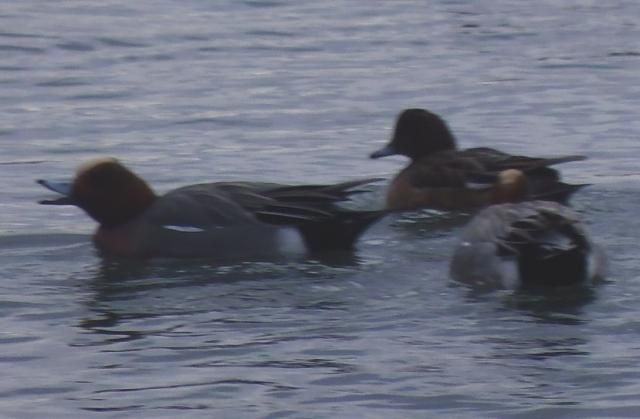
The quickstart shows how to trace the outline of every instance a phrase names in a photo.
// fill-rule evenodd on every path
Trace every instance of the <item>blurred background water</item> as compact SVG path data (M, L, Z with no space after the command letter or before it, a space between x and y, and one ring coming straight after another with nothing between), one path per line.
M26 0L4 3L0 15L0 171L4 197L0 204L0 368L0 417L214 417L218 418L559 417L638 417L640 410L640 346L639 181L640 3L630 0L599 2L583 0L524 2L512 0L362 1L252 0L124 2L120 0L60 2ZM445 116L463 147L486 145L529 155L586 154L590 160L561 166L567 182L594 184L574 198L574 205L611 258L611 274L603 285L571 295L531 296L499 292L477 296L449 281L446 265L462 219L425 212L386 219L365 235L351 263L329 264L312 261L285 265L246 263L219 267L202 262L159 261L149 264L107 264L95 254L89 240L95 224L78 209L37 206L36 200L51 196L34 183L35 178L65 178L82 160L100 155L114 155L145 177L160 191L195 182L233 179L308 182L333 182L356 177L392 175L406 163L401 157L371 161L366 156L388 139L395 115L405 107L426 107Z

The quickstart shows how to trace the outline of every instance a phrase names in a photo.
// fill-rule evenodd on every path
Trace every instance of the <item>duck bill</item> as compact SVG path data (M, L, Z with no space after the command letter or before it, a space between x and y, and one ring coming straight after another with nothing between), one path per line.
M76 201L71 196L72 183L67 181L51 181L40 179L36 181L36 182L44 187L49 190L63 195L62 197L55 199L47 200L43 200L39 201L40 204L47 205L76 205Z
M73 198L65 196L57 199L43 200L38 201L39 204L46 205L70 205L77 206L77 203Z
M384 147L370 154L370 159L375 159L384 157L398 154L397 150L390 144L389 144Z

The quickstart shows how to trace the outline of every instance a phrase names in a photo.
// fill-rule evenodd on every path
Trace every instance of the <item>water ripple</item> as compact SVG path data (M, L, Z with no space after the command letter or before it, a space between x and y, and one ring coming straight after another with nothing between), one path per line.
M36 55L37 54L43 54L47 53L45 48L27 46L11 45L3 44L5 45L0 45L0 52L8 52L6 53L14 52L32 54Z

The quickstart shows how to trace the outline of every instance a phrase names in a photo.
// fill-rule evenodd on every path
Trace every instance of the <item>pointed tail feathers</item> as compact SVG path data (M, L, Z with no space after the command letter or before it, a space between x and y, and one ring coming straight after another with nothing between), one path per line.
M552 201L567 205L570 199L575 192L591 184L569 184L561 182L554 182L550 185L545 185L542 188L539 184L537 188L534 183L531 187L530 199L535 200Z

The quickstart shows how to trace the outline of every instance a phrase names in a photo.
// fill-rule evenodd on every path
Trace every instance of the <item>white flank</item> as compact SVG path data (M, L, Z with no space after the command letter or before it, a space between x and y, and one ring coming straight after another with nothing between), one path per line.
M277 229L276 240L278 251L283 254L301 254L306 252L306 246L303 237L297 229L290 227Z
M501 259L499 266L500 279L504 288L508 289L513 290L517 288L521 285L520 282L518 268L516 260L510 259Z

